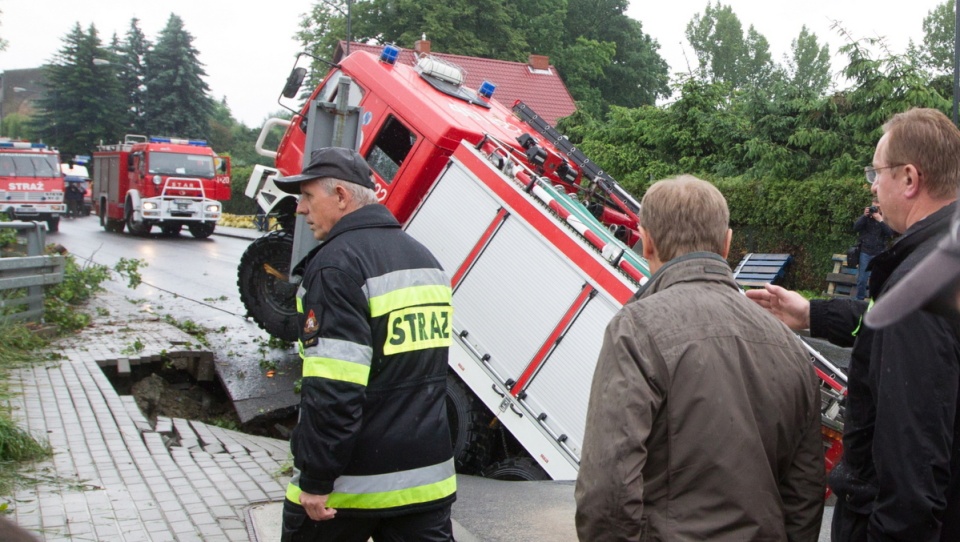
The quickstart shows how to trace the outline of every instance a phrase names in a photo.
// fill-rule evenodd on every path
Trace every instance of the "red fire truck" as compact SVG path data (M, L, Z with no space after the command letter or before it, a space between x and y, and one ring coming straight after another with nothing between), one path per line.
M512 479L575 479L578 468L591 381L606 323L649 277L647 262L631 249L636 240L638 201L564 137L519 101L510 110L491 98L496 87L486 82L478 91L464 87L462 70L425 55L413 67L396 63L396 50L387 46L380 58L358 50L333 67L302 109L289 121L270 119L261 133L257 151L275 158L276 168L256 167L245 192L276 218L280 228L252 242L240 261L238 286L249 315L272 335L291 341L297 338L295 295L299 278L289 272L315 243L294 218L296 198L276 189L273 178L300 173L305 152L332 140L331 133L348 133L339 141L354 142L375 176L377 196L414 237L429 248L452 277L455 339L449 355L448 408L458 470ZM845 374L811 349L811 360L822 380L823 433L829 468L839 455ZM280 125L287 129L276 152L261 147L268 129ZM297 68L282 95L293 99L306 73ZM355 116L356 137L334 119Z
M64 181L61 174L59 153L42 143L34 143L3 138L0 141L0 211L12 219L46 221L49 231L54 232L58 231L60 217L66 210L64 202Z
M99 146L93 160L93 188L94 208L100 219L100 225L108 231L122 232L125 227L133 235L146 236L155 225L166 235L177 235L185 225L195 238L206 238L213 233L222 208L220 201L230 199L230 163L228 157L217 156L205 141L135 135L126 135L123 143Z

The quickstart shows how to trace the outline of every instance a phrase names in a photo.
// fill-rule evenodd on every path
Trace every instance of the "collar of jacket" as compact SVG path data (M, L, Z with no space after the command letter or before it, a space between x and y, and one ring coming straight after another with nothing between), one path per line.
M915 252L917 248L932 238L940 236L946 232L957 204L954 201L912 225L891 247L873 258L867 268L872 272L870 283L871 291L882 292L887 281L895 269L900 273L905 273L911 266L906 267L899 265ZM923 254L917 254L916 261L935 247L936 243L928 243Z
M710 252L694 252L680 256L669 261L665 264L638 290L632 299L642 299L679 283L712 281L728 285L735 289L739 289L732 277L732 272L727 261L717 254Z
M364 229L377 228L401 228L400 224L384 205L378 203L364 206L344 216L332 227L325 240L303 257L294 267L292 274L301 276L307 264L315 254L330 242L334 238L346 232Z

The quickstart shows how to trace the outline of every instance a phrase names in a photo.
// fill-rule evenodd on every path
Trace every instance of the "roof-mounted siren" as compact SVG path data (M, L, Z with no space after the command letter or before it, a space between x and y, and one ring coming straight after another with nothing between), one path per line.
M180 145L201 146L207 146L207 142L204 140L197 140L176 138L164 137L154 137L152 135L149 139L149 143L167 143Z
M465 75L463 69L458 66L444 61L434 56L427 56L419 59L417 63L416 68L421 74L429 76L444 82L458 86L462 85L465 79Z
M396 46L390 45L385 45L380 55L379 59L380 61L390 65L394 65L398 58L399 54L399 50Z
M491 99L496 89L496 85L488 81L484 81L481 85L477 93L482 97L486 99Z

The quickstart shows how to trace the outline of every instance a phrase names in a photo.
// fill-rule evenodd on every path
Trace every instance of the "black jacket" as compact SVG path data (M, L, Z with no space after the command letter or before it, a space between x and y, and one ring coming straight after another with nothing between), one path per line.
M960 541L960 323L921 310L886 328L877 331L860 324L867 302L841 299L811 302L811 334L853 349L848 378L848 395L844 418L844 457L828 478L830 486L851 510L869 517L869 540ZM956 204L951 204L912 226L891 248L872 259L870 289L882 296L938 244L946 230Z
M874 256L884 251L887 247L887 242L895 236L895 232L884 222L878 222L871 217L863 215L856 220L853 227L854 231L859 232L859 242L863 253Z
M338 509L338 515L393 515L434 508L455 500L456 479L445 402L447 361L452 325L451 289L449 279L429 251L400 229L400 225L383 205L368 205L343 217L330 231L326 241L309 254L298 298L301 356L303 360L300 419L290 441L296 472L286 495L298 505L300 491L330 495L326 505Z

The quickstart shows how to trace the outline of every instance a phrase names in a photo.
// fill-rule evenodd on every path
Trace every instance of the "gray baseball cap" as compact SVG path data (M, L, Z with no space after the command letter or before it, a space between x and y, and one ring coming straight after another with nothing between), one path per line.
M369 188L374 189L370 168L364 158L354 150L338 147L323 147L312 152L309 163L301 174L285 177L279 177L274 180L275 185L285 192L292 194L300 194L300 183L307 181L320 178L333 178L353 183Z
M960 284L960 223L960 205L958 205L950 225L950 231L944 240L913 269L888 291L884 293L872 308L866 313L865 321L868 326L875 328L882 328L897 322L904 317L921 308L938 314L957 315L956 294Z

